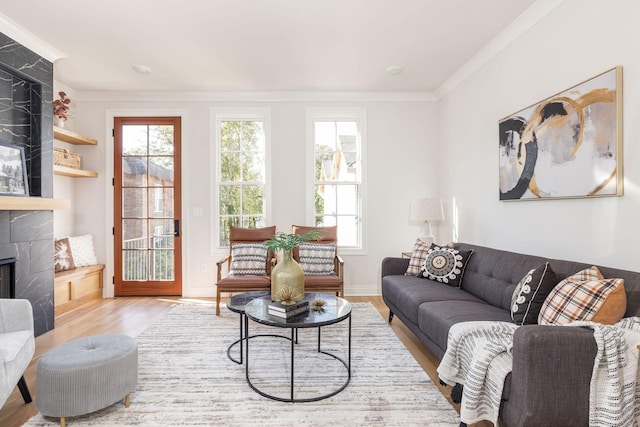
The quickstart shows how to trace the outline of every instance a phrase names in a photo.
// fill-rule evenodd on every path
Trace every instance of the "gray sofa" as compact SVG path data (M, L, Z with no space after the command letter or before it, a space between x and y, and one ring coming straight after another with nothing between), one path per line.
M445 353L449 328L457 322L487 320L511 322L510 310L511 298L516 285L528 271L548 261L559 280L591 266L591 264L557 260L505 251L458 242L457 249L474 251L466 267L460 289L426 279L404 275L409 262L409 258L385 258L382 262L382 296L390 311L389 322L396 315L434 355L441 359ZM500 411L500 421L507 426L588 426L590 381L596 349L592 330L585 328L564 328L555 326L525 325L517 329L514 336L513 357L513 370L506 379ZM598 266L605 278L624 278L627 303L625 317L640 316L640 273Z

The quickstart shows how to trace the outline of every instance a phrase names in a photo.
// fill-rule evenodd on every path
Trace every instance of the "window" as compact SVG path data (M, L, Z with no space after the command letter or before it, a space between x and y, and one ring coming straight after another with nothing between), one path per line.
M231 226L248 227L265 227L267 177L266 170L267 124L265 114L216 114L216 134L217 194L218 230L217 245L223 247L229 244L229 232Z
M308 180L312 198L308 202L309 209L312 213L314 224L318 226L338 225L338 243L341 249L357 253L364 250L363 226L364 168L364 157L363 152L366 130L366 111L359 109L338 110L307 109L307 122L310 158L309 170L314 174Z

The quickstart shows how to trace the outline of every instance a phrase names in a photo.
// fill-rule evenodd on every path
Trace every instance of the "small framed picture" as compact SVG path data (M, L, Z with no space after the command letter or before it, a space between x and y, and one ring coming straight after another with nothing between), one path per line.
M24 148L2 142L0 142L0 195L11 196L29 196L25 155Z

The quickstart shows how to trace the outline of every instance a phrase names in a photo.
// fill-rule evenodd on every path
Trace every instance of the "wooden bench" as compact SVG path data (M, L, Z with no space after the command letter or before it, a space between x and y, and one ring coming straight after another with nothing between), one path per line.
M103 276L104 264L97 264L99 265L81 267L71 270L55 273L54 298L54 313L57 316L77 307L89 301L102 298Z

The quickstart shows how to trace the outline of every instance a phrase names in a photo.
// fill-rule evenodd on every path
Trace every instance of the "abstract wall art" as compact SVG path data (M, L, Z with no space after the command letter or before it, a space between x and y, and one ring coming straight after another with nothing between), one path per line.
M569 89L499 120L499 200L531 200L585 197L618 196L623 195L622 169L622 67L615 67Z

